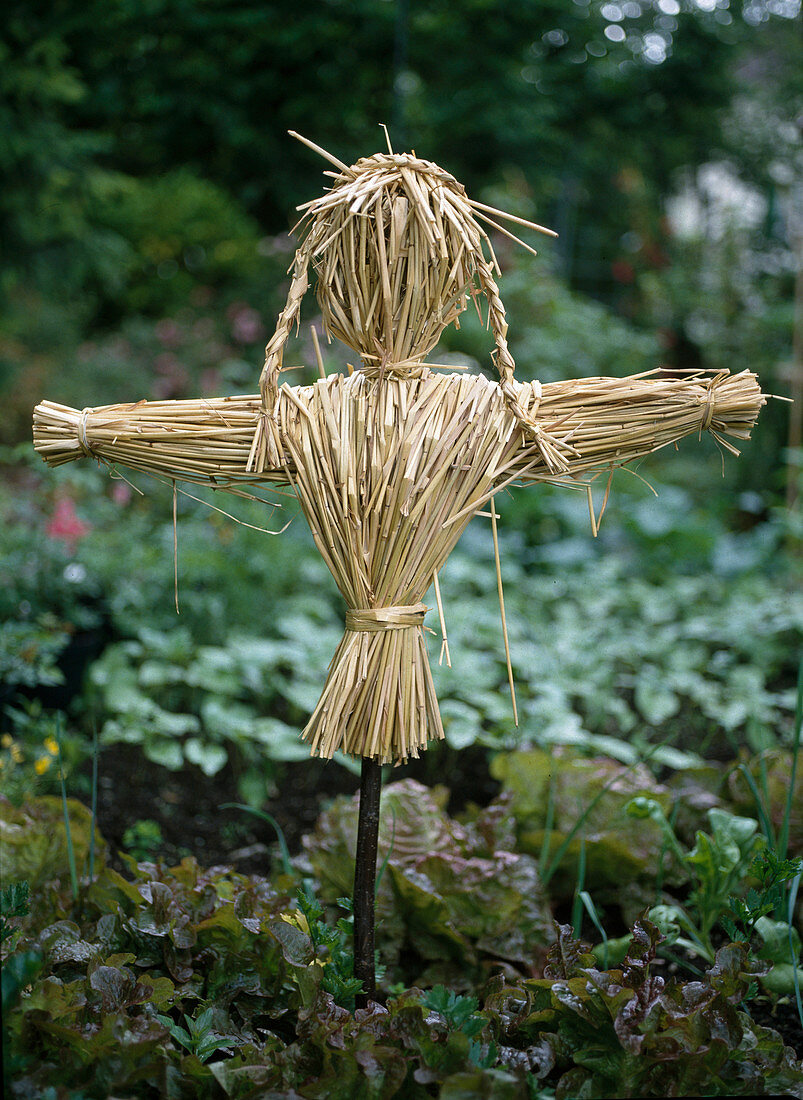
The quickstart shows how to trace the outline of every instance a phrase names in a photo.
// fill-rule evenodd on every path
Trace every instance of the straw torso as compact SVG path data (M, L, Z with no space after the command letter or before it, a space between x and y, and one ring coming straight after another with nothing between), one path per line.
M281 390L280 428L295 489L318 546L350 610L346 632L333 660L323 695L304 733L315 753L328 757L338 749L388 762L418 755L429 739L443 737L422 631L424 594L507 461L520 448L520 434L498 385L480 376L439 375L425 369L419 378L372 380L358 372L350 377L331 376L309 387Z

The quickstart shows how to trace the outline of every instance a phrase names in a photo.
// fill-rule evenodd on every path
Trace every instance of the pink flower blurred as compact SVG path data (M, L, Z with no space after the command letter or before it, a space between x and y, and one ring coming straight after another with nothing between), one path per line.
M129 485L123 481L118 480L113 483L111 490L111 496L113 501L120 506L125 506L130 502L132 495L132 491Z
M181 344L183 335L183 329L174 319L162 319L156 323L155 332L158 339L164 347L171 348L175 348Z
M70 550L74 549L78 541L89 533L92 528L78 517L73 500L68 497L62 497L57 500L54 511L46 527L46 533L51 538L63 541Z
M212 395L219 391L221 384L220 371L215 368L209 368L202 372L200 378L200 384L201 390L204 395Z
M133 349L130 340L123 336L119 336L110 340L105 349L105 353L109 360L114 361L123 362L131 358Z
M232 325L231 331L233 337L238 343L247 344L264 338L265 330L258 312L246 304L238 302L229 307L227 315Z
M158 376L153 385L153 391L160 399L169 399L180 395L186 388L189 382L189 374L177 357L170 352L164 352L155 358L154 366Z
M214 289L208 286L202 285L193 288L190 297L191 302L194 306L201 307L209 306L214 298Z
M625 260L618 259L611 264L611 272L614 279L618 282L624 284L629 284L634 282L635 276L635 271L632 264Z

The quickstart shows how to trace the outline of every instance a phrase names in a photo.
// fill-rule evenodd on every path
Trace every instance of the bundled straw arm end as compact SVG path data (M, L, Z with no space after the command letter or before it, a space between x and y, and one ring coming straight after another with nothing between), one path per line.
M601 467L621 466L690 436L699 438L708 431L719 445L736 456L740 452L729 439L747 440L769 395L763 394L757 376L748 370L733 374L725 370L717 372L667 372L660 369L628 378L590 378L543 384L529 413L560 437L565 447L573 449L565 471L571 478ZM549 480L551 473L531 441L525 437L515 463L525 481Z
M235 490L237 486L265 482L288 484L287 470L283 463L265 463L258 472L248 469L250 451L261 407L259 394L241 397L172 401L144 401L79 410L48 401L39 402L33 413L33 447L47 464L54 467L85 457L163 477Z
M33 444L36 451L49 466L55 467L91 454L91 449L86 438L86 422L90 410L79 410L53 402L43 400L33 410Z

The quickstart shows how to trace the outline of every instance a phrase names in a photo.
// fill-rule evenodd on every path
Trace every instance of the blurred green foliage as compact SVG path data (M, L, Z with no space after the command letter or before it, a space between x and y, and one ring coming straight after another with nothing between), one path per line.
M518 729L512 724L489 524L481 516L467 530L440 577L453 666L434 668L448 745L456 749L479 743L495 748L528 742L604 754L631 765L647 754L656 767L686 768L707 754L726 759L741 742L756 752L790 744L795 704L796 642L803 628L803 606L796 571L780 551L785 527L768 521L739 534L730 530L689 492L659 484L657 500L640 480L616 480L599 539L590 535L586 500L562 488L534 487L498 499L508 627L520 718ZM239 525L194 500L178 498L178 618L173 566L174 539L169 488L136 476L147 497L87 466L37 474L25 465L18 469L30 490L1 497L0 545L9 563L3 595L6 634L29 639L7 651L16 663L13 684L41 692L48 683L64 681L65 662L84 636L104 629L103 654L70 672L75 719L89 738L88 713L97 720L103 744L134 743L152 760L175 770L192 764L211 777L231 765L241 798L257 806L266 796L266 758L277 764L307 754L297 735L318 700L327 666L342 631L343 603L291 499L270 518L264 505L213 499L257 527L295 520L281 536ZM69 498L80 527L53 527L55 510Z
M421 153L435 149L474 185L503 164L542 164L544 177L565 173L590 184L601 166L612 175L624 159L665 180L669 169L697 158L716 135L714 114L731 89L730 61L750 32L738 15L728 23L693 5L669 23L657 4L628 11L629 42L604 35L612 22L603 5L475 0L459 9L440 1L407 9L377 0L364 0L343 6L318 1L292 13L280 2L236 4L221 0L185 4L162 0L150 4L80 5L64 0L57 4L12 5L6 16L6 44L17 54L11 84L22 105L45 102L53 118L52 127L68 148L73 127L94 136L102 156L137 177L182 164L223 184L252 210L283 212L297 197L293 166L282 132L295 127L325 143L337 142L345 159L364 153L366 140L376 140L376 120L394 121ZM711 105L709 113L697 110L701 100ZM642 132L634 151L633 130Z
M147 3L12 2L6 7L2 38L5 143L0 165L8 182L0 199L0 218L10 271L62 292L92 282L101 297L126 263L131 231L153 203L154 193L182 182L171 208L178 225L197 206L204 180L223 188L232 212L246 209L270 233L285 228L295 203L318 192L320 163L286 137L288 127L304 132L348 162L378 146L380 120L390 123L394 142L442 162L476 191L503 186L557 225L562 269L588 290L614 292L613 264L624 233L639 233L638 263L660 270L662 200L676 170L727 156L757 182L768 183L758 134L746 148L743 130L722 124L737 93L792 122L800 92L799 51L790 20L795 5L743 2L708 4L477 0L456 7L442 0L410 5L371 0L342 5L319 0L291 13L279 0L231 4L230 0L157 0ZM107 209L110 192L124 195L115 219Z
M543 260L523 251L518 253L500 249L505 262L500 286L509 322L509 346L517 365L517 374L522 380L534 378L547 382L569 377L620 376L639 372L661 361L661 343L654 332L640 330L599 303L572 290L546 266ZM460 320L460 329L450 327L443 332L440 347L433 352L432 361L442 362L441 351L467 357L491 372L490 357L493 341L484 324L472 308Z

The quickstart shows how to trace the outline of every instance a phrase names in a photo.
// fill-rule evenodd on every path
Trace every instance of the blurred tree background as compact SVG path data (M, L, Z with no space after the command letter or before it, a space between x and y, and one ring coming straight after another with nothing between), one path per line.
M378 122L387 122L396 148L412 148L452 170L471 191L557 227L561 239L532 278L555 276L566 289L596 299L641 330L659 334L661 360L680 366L750 366L765 375L770 390L787 393L791 368L797 203L799 217L803 80L798 0L465 0L316 0L293 7L280 0L8 0L2 19L2 127L0 379L8 412L2 431L6 443L26 436L30 407L53 374L71 391L70 378L99 380L98 401L131 395L126 373L161 369L160 387L177 394L198 375L164 336L149 343L146 322L173 319L183 309L212 315L239 302L240 328L201 362L212 385L227 362L226 383L246 385L259 371L258 345L279 303L294 205L320 191L322 163L285 133L293 127L349 161L382 147ZM780 440L786 411L777 407L764 418ZM94 341L122 331L124 339L104 349L97 365Z
M343 603L294 501L277 497L277 507L198 490L210 509L171 485L82 461L50 471L31 448L31 408L44 397L73 406L255 392L267 338L287 292L296 206L321 193L327 163L286 133L293 128L348 162L392 144L444 165L478 198L559 230L559 240L534 239L539 257L495 237L518 377L550 379L672 369L755 369L766 392L798 399L769 402L741 459L724 462L708 434L617 474L599 537L592 539L586 494L561 486L498 494L507 626L521 725L513 726L488 514L471 523L440 575L454 668L434 667L446 738L407 768L428 783L451 787L450 813L490 802L504 780L510 795L452 835L434 801L415 795L415 830L394 818L390 847L415 859L414 879L392 864L382 890L397 892L412 916L382 918L383 955L432 941L465 986L474 972L455 943L483 943L483 963L538 958L490 930L499 923L524 946L537 872L517 879L515 845L536 859L554 914L595 935L619 936L653 899L697 897L685 877L666 876L657 824L625 815L631 794L648 795L694 852L683 859L729 883L733 856L702 856L706 812L750 814L780 854L803 855L802 765L793 780L803 696L798 689L803 612L801 508L786 508L800 490L803 330L803 48L797 0L10 0L0 19L0 817L38 824L20 850L31 867L53 813L19 817L7 805L66 790L94 804L107 841L138 855L267 870L274 817L296 851L327 795L355 789L356 777L308 756L298 736L315 704L343 625ZM490 371L491 336L469 311L432 357ZM211 998L228 998L231 959L244 992L243 1025L262 1018L246 952L204 964ZM348 835L330 812L305 848L325 892ZM311 292L284 365L305 364L292 383L317 376L308 323L321 321ZM98 945L46 938L36 939L68 966ZM153 1033L130 1027L135 1091ZM472 863L493 866L493 892L465 878ZM81 1074L113 1080L80 1045ZM460 870L437 870L443 845L459 856ZM344 367L346 351L325 345L327 368ZM793 929L777 922L773 938L791 950ZM233 799L274 816L244 817ZM592 488L597 511L606 492L604 474ZM269 1015L289 1020L285 999Z

